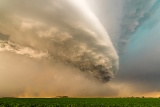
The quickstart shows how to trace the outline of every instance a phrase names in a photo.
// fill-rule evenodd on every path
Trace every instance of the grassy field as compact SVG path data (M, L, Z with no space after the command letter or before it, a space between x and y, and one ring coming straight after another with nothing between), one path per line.
M160 98L125 98L22 98L24 99L18 98L0 98L0 107L160 107Z

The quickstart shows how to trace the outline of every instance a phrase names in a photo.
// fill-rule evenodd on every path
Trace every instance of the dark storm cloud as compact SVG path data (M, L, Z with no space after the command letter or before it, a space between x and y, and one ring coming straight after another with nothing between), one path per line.
M93 75L100 75L96 77L103 81L110 80L112 77L112 70L114 71L115 72L117 68L112 66L117 59L113 59L113 62L109 60L116 56L111 53L112 49L110 43L103 44L99 41L100 35L96 32L94 32L94 28L88 25L87 20L80 16L77 10L68 2L63 0L57 1L51 1L49 0L44 3L44 0L39 1L35 0L31 2L29 1L19 0L12 2L5 0L6 5L2 8L6 11L6 17L13 17L5 20L11 21L13 27L6 27L5 29L3 25L2 29L8 30L11 29L10 32L4 31L3 32L11 33L10 40L16 43L34 48L38 48L40 50L47 50L49 55L53 58L53 57L58 58L63 62L67 61L69 63L83 70L89 70L95 74ZM83 64L84 60L80 57L82 57L88 60L85 65ZM20 20L18 21L15 24L15 20ZM109 79L104 79L106 74L106 77ZM104 62L104 65L99 64ZM31 39L33 43L30 43ZM24 27L29 27L28 29ZM16 30L19 29L19 32ZM80 59L75 58L79 57ZM111 69L108 66L112 67ZM100 58L98 59L98 57L102 57ZM107 59L104 57L108 57ZM76 13L76 18L75 16ZM91 61L96 61L96 62Z
M130 40L141 26L150 19L158 7L158 0L100 0L86 0L92 9L105 27L111 38L114 45L119 53L121 59L120 62L120 70L113 81L107 84L99 83L95 77L102 81L108 81L115 76L114 75L118 68L118 57L109 39L102 37L101 29L96 25L96 21L92 21L82 5L80 9L69 1L65 0L34 0L30 1L22 0L1 0L0 3L0 40L1 38L0 45L0 64L4 66L0 66L0 88L0 96L10 95L24 97L38 97L66 95L83 97L90 96L94 97L97 96L132 96L136 95L140 96L147 93L154 92L159 92L160 87L158 83L160 74L159 73L159 61L158 54L159 56L158 46L160 45L148 46L151 44L153 45L155 41L149 42L145 39L135 43L131 46L127 46L134 42ZM158 35L157 29L152 32L148 32L149 35ZM144 44L146 47L139 48L142 41L149 44ZM139 37L147 35L138 34ZM131 51L128 51L126 47L129 47ZM135 51L135 47L139 47L137 51ZM155 26L152 23L152 28ZM138 40L141 38L135 38ZM154 40L151 37L150 40ZM2 82L6 81L5 84Z
M8 38L4 39L4 35L1 37L0 46L1 64L4 65L0 69L1 76L5 77L7 76L10 78L1 78L1 88L0 95L10 95L16 96L27 97L40 97L62 95L66 94L72 96L101 96L112 95L116 94L116 91L102 82L107 82L111 80L118 69L118 57L116 52L109 38L107 33L102 32L101 25L99 29L97 23L98 22L93 22L92 17L87 16L85 15L91 13L86 13L76 7L72 0L68 1L64 0L34 0L30 1L22 0L1 0L0 3L1 4L0 17L1 22L0 25L0 30L1 34L2 34L9 35ZM6 84L8 80L10 83ZM106 92L107 89L111 91ZM10 86L9 84L15 84ZM20 80L26 78L22 81ZM3 83L5 80L5 84Z

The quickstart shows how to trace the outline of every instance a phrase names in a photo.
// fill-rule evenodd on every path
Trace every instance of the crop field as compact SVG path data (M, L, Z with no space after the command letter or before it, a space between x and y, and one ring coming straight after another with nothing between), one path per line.
M160 98L0 98L0 107L160 107Z

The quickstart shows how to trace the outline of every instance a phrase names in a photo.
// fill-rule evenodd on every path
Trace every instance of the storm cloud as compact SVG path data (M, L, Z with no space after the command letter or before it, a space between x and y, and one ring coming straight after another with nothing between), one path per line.
M75 8L80 4L76 4L73 0L68 1L64 0L32 0L34 1L18 0L11 1L7 0L0 1L1 6L0 15L1 13L0 20L1 20L0 27L0 49L2 58L0 62L2 66L1 71L1 77L9 77L7 78L1 78L3 82L1 84L1 96L9 95L6 89L14 96L26 96L27 92L29 97L40 97L49 96L64 95L64 94L72 96L103 96L108 86L103 86L104 83L110 81L114 76L118 69L118 57L116 52L107 33L94 14L87 6L85 2L80 2L86 10L90 16L86 16L80 8ZM11 83L7 82L11 79ZM93 92L89 90L94 89ZM12 84L11 86L8 84Z
M24 0L1 0L0 3L0 79L0 96L36 97L51 97L65 95L79 97L114 97L147 96L158 97L160 88L158 83L159 79L159 33L160 35L159 28L159 8L160 2L157 0L117 0L100 0L36 0L28 1Z

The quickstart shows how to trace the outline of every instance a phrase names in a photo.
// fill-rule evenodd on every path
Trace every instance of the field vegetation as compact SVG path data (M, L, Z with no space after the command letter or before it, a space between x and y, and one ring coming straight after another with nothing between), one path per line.
M0 98L0 107L160 107L160 98Z

